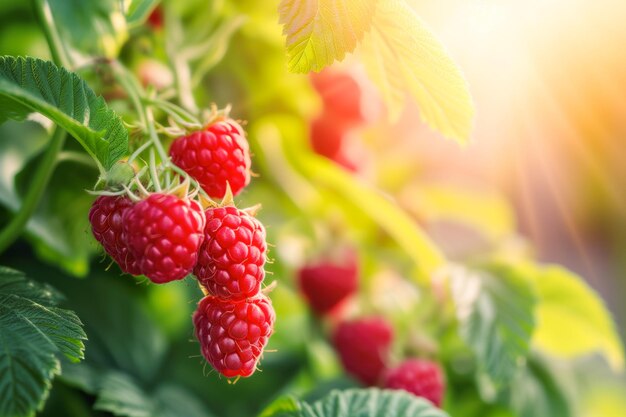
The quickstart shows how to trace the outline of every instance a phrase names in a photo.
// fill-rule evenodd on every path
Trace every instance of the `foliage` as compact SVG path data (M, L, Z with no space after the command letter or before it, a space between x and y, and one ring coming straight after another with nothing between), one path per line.
M502 197L431 184L420 178L404 190L409 198L386 194L364 176L354 175L310 150L307 140L310 119L318 110L318 100L303 73L318 71L354 53L380 91L392 120L399 116L410 97L416 101L425 124L463 144L471 135L473 104L460 70L409 5L401 0L282 0L279 5L251 0L228 2L132 0L96 2L37 0L31 6L52 14L39 22L51 49L69 57L67 63L39 59L43 37L15 39L14 56L0 57L0 227L8 226L23 208L44 155L50 150L50 121L73 136L58 154L37 206L23 227L24 237L0 255L0 262L17 269L0 267L0 416L66 415L185 416L337 417L342 416L574 416L582 393L575 382L586 377L588 356L599 352L616 371L623 368L623 348L609 312L598 295L579 276L560 267L540 265L527 254L509 253L505 243L516 237L514 213ZM198 129L202 113L212 103L233 103L232 115L250 120L246 127L259 179L240 198L240 205L262 201L261 220L268 225L268 241L273 244L267 278L279 284L271 294L279 320L258 373L233 385L204 371L189 319L201 293L189 278L165 288L124 276L106 261L94 262L96 247L88 231L87 213L94 198L83 190L101 187L126 157L137 172L155 159L168 163L164 149L176 129ZM357 313L386 314L399 332L394 355L419 354L437 358L446 370L448 390L442 411L407 393L360 387L344 375L327 337L334 323L311 316L295 285L295 273L306 257L338 240L358 248L362 289L349 306ZM473 258L452 259L440 242L428 233L430 225L443 220L466 225L488 238L488 247ZM0 3L3 23L21 15L18 25L33 30L32 11L27 3ZM164 88L141 77L141 66L149 60L160 62L173 81ZM165 17L164 28L153 28L145 22L157 6ZM141 146L151 140L155 156ZM388 275L395 277L382 288L377 287ZM0 24L0 37L9 32Z
M103 98L96 95L87 84L76 75L43 60L31 58L0 57L0 122L7 119L24 120L32 111L41 113L71 133L83 146L86 151L97 160L104 169L110 169L127 151L128 134L119 117L108 108Z
M50 388L52 378L61 371L60 360L62 355L75 363L83 358L84 345L83 341L86 337L79 319L74 312L56 307L61 298L60 294L48 285L42 285L29 280L22 273L0 266L0 376L0 416L25 416L32 415L35 409L41 408Z

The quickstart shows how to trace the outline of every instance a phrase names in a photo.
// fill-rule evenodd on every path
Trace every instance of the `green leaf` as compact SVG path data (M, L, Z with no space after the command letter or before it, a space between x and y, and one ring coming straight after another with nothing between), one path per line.
M371 31L364 38L359 51L369 75L380 90L386 103L392 120L397 120L406 103L407 92L414 98L419 106L422 120L445 136L462 143L468 141L472 128L474 108L467 84L460 71L441 45L415 13L403 0L387 0L379 2L373 19Z
M8 119L23 120L32 112L39 112L59 125L76 138L101 167L108 169L128 152L128 134L120 118L107 106L102 97L98 97L79 76L49 62L41 59L4 56L0 58L0 124Z
M34 415L34 411L41 408L50 388L52 378L60 372L60 355L75 362L83 358L85 334L80 321L74 312L54 307L60 299L59 294L49 286L37 284L29 280L21 273L4 267L0 267L0 415L13 417Z
M115 58L128 38L128 31L125 18L120 6L122 2L118 0L102 0L94 1L72 0L48 0L57 28L61 32L62 38L80 52L93 56L104 56L108 58Z
M128 375L112 372L105 375L103 380L93 409L107 411L118 416L139 417L211 417L204 405L196 398L184 390L174 385L166 383L159 386L153 394L149 395Z
M370 28L373 14L376 8L377 0L282 0L279 6L280 23L284 25L283 32L286 36L286 44L290 70L294 72L303 73L320 70L337 60L341 61L347 53L352 52L358 43Z
M533 358L528 362L528 366L512 381L510 389L504 395L502 401L510 406L515 412L517 417L534 417L539 416L562 417L570 417L574 415L570 400L566 394L565 390L555 376L556 372L549 368L546 363L537 358Z
M529 352L531 336L535 326L533 313L536 302L535 295L531 286L516 270L505 265L493 265L488 270L478 271L469 271L458 267L451 272L451 293L455 304L460 336L474 352L478 362L479 370L485 373L496 386L501 385L511 379L523 366Z
M614 370L622 370L624 366L624 350L610 315L600 297L579 277L573 273L559 266L549 266L536 269L533 273L529 274L533 279L538 291L539 301L537 308L537 314L538 326L533 338L533 345L550 354L566 358L571 358L595 352L601 352Z
M71 282L63 291L72 301L72 306L81 317L90 336L87 346L90 355L83 363L67 367L62 378L66 380L74 380L75 368L89 366L96 371L109 369L113 369L131 376L142 383L150 383L163 365L163 361L168 346L164 336L154 321L141 306L137 299L124 283L119 282L121 278L103 273L99 275L92 274L89 280ZM98 387L85 387L92 390ZM97 297L89 296L98 293Z
M295 403L291 399L275 403L270 407L271 411L265 410L261 417L402 417L406 416L417 417L448 417L446 413L432 405L429 401L417 397L404 391L396 390L383 390L371 388L372 389L355 389L343 391L334 391L324 398L311 404L300 402Z
M273 402L260 413L258 417L281 417L293 415L300 415L297 413L301 413L302 408L299 402L294 398L290 396L285 397L281 397Z

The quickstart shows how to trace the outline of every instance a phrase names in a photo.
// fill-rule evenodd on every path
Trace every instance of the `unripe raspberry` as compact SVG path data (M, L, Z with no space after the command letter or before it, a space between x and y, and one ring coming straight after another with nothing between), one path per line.
M221 198L225 195L227 181L230 186L233 195L237 195L250 181L250 173L251 161L248 142L240 125L232 119L224 119L207 126L204 130L194 132L186 136L179 137L171 144L170 151L172 162L196 179L209 196L213 198Z
M298 273L299 283L300 287L312 309L318 314L323 315L329 312L357 290L358 284L358 267L356 257L354 253L349 253L339 262L325 260L302 267Z
M410 359L403 362L395 368L388 370L384 376L384 387L391 389L401 389L409 392L419 397L425 398L429 400L439 408L441 405L445 386L443 374L440 367L436 363L426 360Z
M208 296L202 299L193 317L195 328L195 334L200 343L203 356L218 372L227 377L247 377L253 374L265 346L272 332L275 319L275 313L270 301L263 293L258 296L241 301L224 300L213 296Z
M192 271L197 261L197 252L204 238L203 230L205 223L205 217L202 209L198 203L192 200L181 199L173 195L155 193L126 211L123 216L124 230L130 250L137 260L141 273L156 283L163 283L184 278Z
M264 266L267 248L265 230L262 224L252 216L243 211L231 206L216 208L210 208L205 213L207 220L205 230L205 240L199 251L199 260L193 272L201 283L211 294L226 299L240 300L254 296L258 293L265 275Z
M333 338L334 345L339 354L342 363L346 371L366 385L373 385L377 383L386 366L393 337L393 329L383 318L373 317L339 323L336 329Z
M102 244L107 254L111 256L124 272L134 275L141 275L137 260L129 250L124 233L123 220L123 215L125 211L133 206L133 202L129 198L122 196L100 196L94 202L89 213L89 220L92 228L92 232L97 241Z

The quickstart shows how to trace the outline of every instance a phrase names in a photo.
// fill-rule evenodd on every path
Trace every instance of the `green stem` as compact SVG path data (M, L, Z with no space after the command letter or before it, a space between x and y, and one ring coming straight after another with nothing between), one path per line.
M44 155L42 160L34 174L20 208L16 215L11 220L7 226L0 233L0 253L7 249L22 233L28 221L34 212L48 184L55 167L58 155L64 144L66 133L62 128L56 127L47 150Z
M58 66L62 66L68 68L70 65L70 60L55 25L50 7L47 0L32 0L33 8L36 14L47 41L51 54L53 60Z
M155 122L154 116L152 110L150 106L144 108L145 116L150 137L161 159L162 164L165 166L169 166L169 158L157 134L154 126Z

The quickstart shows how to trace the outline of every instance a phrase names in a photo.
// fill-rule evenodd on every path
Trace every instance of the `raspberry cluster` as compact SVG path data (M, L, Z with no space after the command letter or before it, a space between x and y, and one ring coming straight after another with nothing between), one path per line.
M389 367L391 348L394 336L393 327L381 317L371 317L342 322L337 326L333 335L333 342L345 370L364 384L369 386L374 385L379 385L389 389L401 389L430 401L436 406L441 407L445 385L443 371L437 363L426 359L409 358L394 367Z
M94 236L125 273L145 276L155 283L160 284L182 279L192 273L196 276L205 295L193 316L196 336L200 343L203 356L221 374L227 377L249 377L254 371L273 330L275 313L268 297L260 292L267 252L266 233L264 227L254 216L253 210L240 210L233 205L232 195L240 192L250 181L250 153L243 129L233 119L222 117L200 131L176 138L169 149L172 162L194 179L206 194L214 198L224 198L221 204L205 201L206 211L200 203L187 195L180 197L174 192L151 193L137 202L126 195L97 197L88 215Z
M305 299L318 318L338 321L331 338L333 345L346 372L367 386L380 386L390 389L401 389L420 397L426 398L437 406L441 406L445 385L443 372L437 363L424 359L408 358L394 367L390 367L392 346L394 342L394 328L384 317L374 316L348 320L341 318L346 309L341 307L358 289L359 272L356 253L352 250L339 251L335 250L332 257L324 257L301 267L298 272L299 285Z

